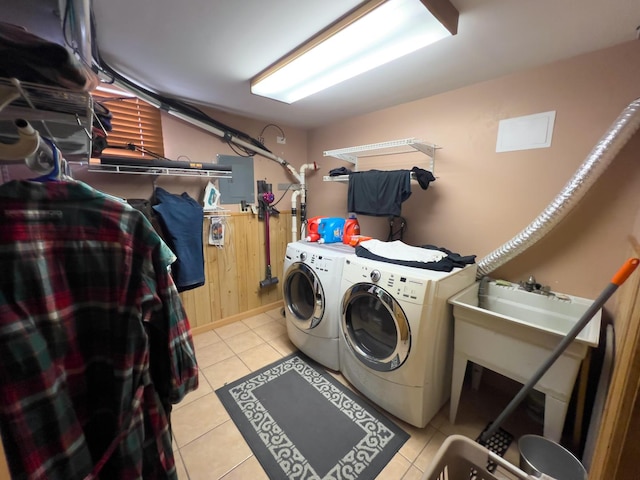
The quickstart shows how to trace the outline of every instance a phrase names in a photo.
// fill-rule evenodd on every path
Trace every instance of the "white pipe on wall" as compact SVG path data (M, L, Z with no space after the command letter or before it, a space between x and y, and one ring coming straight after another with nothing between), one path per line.
M310 163L302 165L300 169L300 175L303 176L305 175L306 170L310 168L314 170L315 171L319 169L318 164L317 166L316 162L312 162L314 163Z
M291 199L292 209L291 222L292 220L292 242L298 241L297 234L297 220L296 205L297 199L300 194L301 189L293 191Z
M301 187L298 191L300 198L301 209L306 213L306 170L311 169L314 171L319 170L319 168L315 161L314 163L303 164L300 169L300 174L299 172ZM292 232L293 242L298 240L297 230ZM293 218L292 220L292 226L293 224ZM297 226L297 219L296 224Z
M311 169L314 171L319 170L319 168L315 162L311 163L305 164L301 166L299 175L300 177L300 181L302 188L302 189L306 191L306 170ZM302 203L304 203L304 198L306 198L306 193L302 193L303 198Z
M301 196L301 204L306 206L306 170L311 169L314 171L319 170L318 166L314 161L313 163L305 164L301 166L300 173L302 187Z

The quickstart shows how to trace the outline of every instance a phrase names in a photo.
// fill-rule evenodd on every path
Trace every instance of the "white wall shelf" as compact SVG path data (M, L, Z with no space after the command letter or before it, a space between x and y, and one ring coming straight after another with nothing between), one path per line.
M324 151L322 156L331 156L357 165L358 158L370 156L374 156L398 154L419 151L434 159L436 150L442 147L412 138L395 140L371 144L363 145L339 149Z
M209 178L231 178L232 171L225 171L201 169L167 167L149 166L125 165L95 164L90 163L88 166L88 171L98 173L114 173L137 174L164 176L202 177Z
M435 158L436 150L441 148L440 146L412 138L388 141L377 143L324 151L323 156L328 156L349 162L355 165L357 170L359 158L388 155L395 155L408 153L421 152L430 157L430 169L433 174L435 166ZM348 181L349 175L339 175L337 176L324 176L323 181L336 181L341 182ZM416 177L412 172L412 179Z
M205 218L212 218L229 217L232 215L231 214L230 210L219 207L212 208L208 208L204 207L203 214Z
M349 175L347 174L348 175L327 176L323 176L323 181L332 182L348 182L349 180ZM410 176L411 180L416 180L416 178L415 173L411 172L410 171Z

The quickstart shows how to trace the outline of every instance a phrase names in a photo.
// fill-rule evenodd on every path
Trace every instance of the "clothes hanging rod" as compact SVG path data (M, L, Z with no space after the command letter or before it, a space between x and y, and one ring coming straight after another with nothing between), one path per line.
M87 171L97 173L115 173L138 174L151 175L174 176L194 177L217 178L231 178L232 172L228 171L206 170L181 168L141 166L129 165L115 165L103 164L97 165L89 164Z

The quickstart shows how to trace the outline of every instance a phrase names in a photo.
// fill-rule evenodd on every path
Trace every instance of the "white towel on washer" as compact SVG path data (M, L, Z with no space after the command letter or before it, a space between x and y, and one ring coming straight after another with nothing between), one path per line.
M390 242L383 242L376 239L364 241L358 244L376 255L393 260L397 260L421 262L437 262L448 255L440 250L435 250L412 246L406 244L398 240Z

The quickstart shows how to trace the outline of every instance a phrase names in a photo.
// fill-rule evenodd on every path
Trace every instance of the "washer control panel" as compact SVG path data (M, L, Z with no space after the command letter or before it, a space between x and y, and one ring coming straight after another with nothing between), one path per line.
M329 256L309 252L299 251L294 255L294 260L300 261L313 268L314 270L324 272L328 272L332 269L335 264L335 257Z
M382 266L377 261L375 266L352 261L348 259L345 262L343 269L343 281L347 281L353 283L371 283L377 285L385 290L399 300L404 300L413 303L422 303L425 299L430 284L429 279L420 277L419 275L407 275L405 272L391 271ZM408 269L407 273L412 273Z

